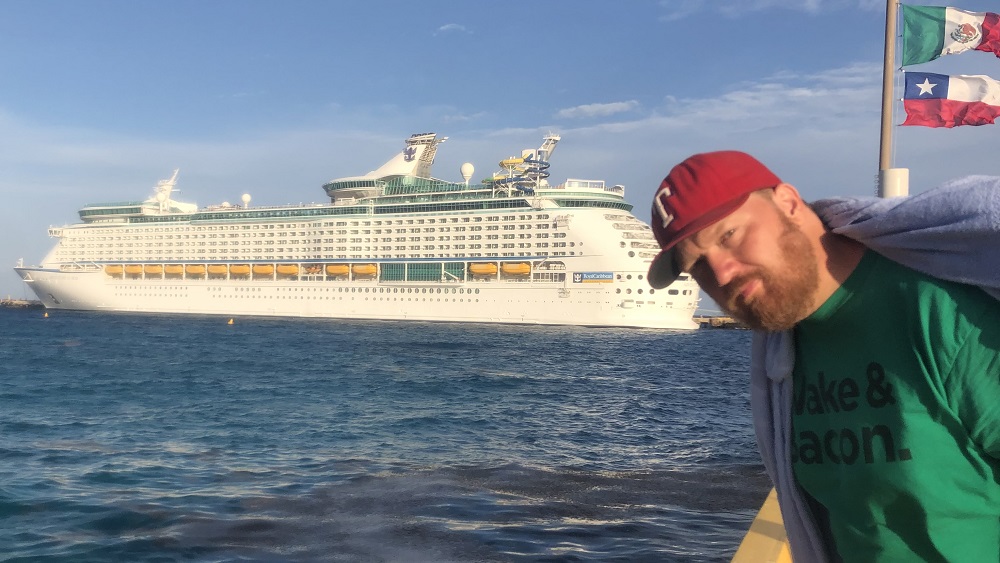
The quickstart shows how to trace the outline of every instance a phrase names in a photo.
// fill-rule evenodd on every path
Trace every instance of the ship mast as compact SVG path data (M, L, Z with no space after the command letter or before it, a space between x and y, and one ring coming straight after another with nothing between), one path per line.
M880 151L879 157L878 196L884 198L908 195L908 187L909 171L905 168L891 168L892 138L892 126L893 92L895 73L895 49L897 30L897 21L898 5L897 0L887 0L884 52L881 118Z

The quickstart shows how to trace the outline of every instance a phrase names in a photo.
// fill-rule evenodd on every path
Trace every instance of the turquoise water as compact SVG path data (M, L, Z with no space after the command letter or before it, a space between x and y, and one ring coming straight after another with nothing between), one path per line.
M427 561L726 561L731 557L769 487L752 442L746 373L749 332L720 330L684 332L546 327L280 319L197 317L120 315L0 309L0 561Z

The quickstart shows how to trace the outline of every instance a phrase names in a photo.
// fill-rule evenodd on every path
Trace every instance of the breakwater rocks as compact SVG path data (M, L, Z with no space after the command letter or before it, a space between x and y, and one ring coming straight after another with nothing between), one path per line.
M725 316L694 316L693 318L694 322L698 323L701 328L726 329L739 329L748 330L747 326L731 317Z

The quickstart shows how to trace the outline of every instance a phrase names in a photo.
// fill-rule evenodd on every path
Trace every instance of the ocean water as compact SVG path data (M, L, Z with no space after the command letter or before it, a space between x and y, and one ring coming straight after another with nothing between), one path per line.
M749 418L747 375L749 332L724 330L686 332L405 322L234 318L128 315L0 309L0 561L119 562L226 561L462 562L619 561L728 561L770 488L755 449Z

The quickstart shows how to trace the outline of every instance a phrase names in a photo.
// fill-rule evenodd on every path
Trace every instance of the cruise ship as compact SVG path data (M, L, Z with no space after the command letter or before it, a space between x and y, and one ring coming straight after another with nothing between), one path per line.
M203 207L171 199L179 171L156 185L152 196L143 201L89 204L79 210L79 223L48 229L57 242L38 267L20 264L14 269L48 309L124 312L540 324L675 329L695 329L693 315L699 301L698 285L685 275L663 290L652 290L644 278L658 247L648 225L631 214L632 206L624 200L624 187L599 180L568 179L557 185L549 184L549 162L560 136L547 135L540 146L503 160L480 182L469 184L475 170L470 162L461 166L462 182L443 181L430 176L438 145L447 139L432 132L410 135L400 153L367 175L332 180L323 186L330 203L251 207L248 193L239 202Z

